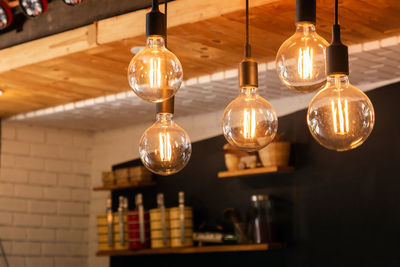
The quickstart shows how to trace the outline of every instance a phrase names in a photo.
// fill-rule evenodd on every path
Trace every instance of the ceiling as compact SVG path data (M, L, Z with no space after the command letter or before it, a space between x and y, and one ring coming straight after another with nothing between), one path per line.
M11 117L10 120L37 125L87 130L102 130L153 121L155 116L155 105L141 100L131 91L109 95L31 112ZM379 87L383 85L400 81L400 36L398 36L350 46L350 82L365 90ZM238 95L237 69L232 69L186 80L183 87L178 91L175 101L176 105L176 115L180 117L188 115L196 115L223 110L227 104ZM281 105L294 105L289 101L279 101L279 99L300 98L305 95L294 93L281 84L276 74L274 62L259 64L259 74L260 94L268 100L272 102L279 111Z
M140 10L123 15L99 21L87 26L6 49L0 50L0 89L5 92L0 98L0 117L7 117L75 102L130 91L126 76L127 67L132 56L131 47L143 45L145 41L144 24L146 10ZM244 17L244 0L176 0L169 5L168 45L177 55L183 64L186 87L182 89L177 98L177 109L184 113L203 112L223 107L236 93L236 77L193 85L189 85L192 78L203 77L236 68L243 55ZM343 39L346 44L360 44L400 34L400 0L348 0L342 2L340 8L340 20L343 30ZM268 62L274 59L277 50L282 42L294 32L295 0L252 0L250 13L251 37L254 57L260 62ZM361 57L353 56L352 72L355 83L372 80L391 79L399 75L399 58L396 44L393 51L389 49L380 50L378 46L375 52L363 52ZM135 122L142 120L147 116L132 116L132 112L153 114L153 107L132 96L119 100L106 102L99 106L93 105L72 110L54 116L64 116L63 120L74 117L74 113L80 114L77 118L92 114L123 114ZM332 21L333 1L319 0L317 5L318 11L318 32L329 40ZM278 81L273 68L266 72L261 72L263 84L268 84L268 88L261 88L263 95L274 99L290 94ZM110 119L110 124L117 123L114 119ZM95 125L90 127L96 130L99 126ZM40 118L51 120L49 116ZM374 41L368 45L374 47ZM381 54L387 57L378 58Z

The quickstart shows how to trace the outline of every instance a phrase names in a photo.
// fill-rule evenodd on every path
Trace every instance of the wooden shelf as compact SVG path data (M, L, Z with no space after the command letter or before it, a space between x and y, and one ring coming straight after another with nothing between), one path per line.
M166 248L154 249L132 250L123 250L103 251L99 251L95 254L98 256L122 256L145 255L168 254L184 254L207 253L230 252L255 251L266 251L272 249L277 249L286 247L281 243L271 243L269 244L255 244L233 245L217 245L203 246L183 248Z
M155 186L157 184L153 181L149 182L144 182L136 183L124 184L114 185L110 185L99 187L94 187L93 190L96 191L105 191L122 189L131 188L147 187L151 186Z
M263 167L250 169L246 169L234 171L228 171L218 172L218 178L228 178L233 177L248 176L264 174L271 173L278 173L291 172L295 169L291 166L281 166L283 167L277 166L272 166L268 167Z

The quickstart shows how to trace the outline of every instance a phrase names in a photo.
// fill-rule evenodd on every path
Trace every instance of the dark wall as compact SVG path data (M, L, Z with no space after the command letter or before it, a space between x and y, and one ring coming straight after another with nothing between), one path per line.
M279 118L279 128L293 144L293 163L296 169L292 174L274 174L256 177L225 179L217 179L217 172L225 169L221 148L226 141L220 136L193 144L192 159L186 168L178 174L170 177L157 177L158 185L157 190L149 189L144 190L146 208L155 208L154 196L156 191L164 192L169 206L177 205L177 191L184 190L188 200L193 205L197 224L206 219L222 220L222 210L227 207L235 207L242 211L246 209L251 194L259 193L274 195L288 205L280 207L281 216L289 245L287 249L264 252L249 252L212 254L117 257L111 257L112 267L128 266L132 264L139 266L154 266L159 263L165 266L203 266L207 264L227 266L269 266L340 267L344 266L377 267L400 266L400 177L399 173L400 159L400 149L398 107L397 103L400 99L400 84L368 92L376 110L376 124L371 136L362 146L352 151L344 152L332 152L320 146L312 138L306 126L306 110ZM120 191L132 198L137 191Z

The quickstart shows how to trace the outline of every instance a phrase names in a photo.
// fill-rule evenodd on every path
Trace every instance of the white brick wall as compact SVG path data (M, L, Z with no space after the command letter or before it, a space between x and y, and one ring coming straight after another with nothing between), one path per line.
M11 267L84 267L88 266L88 238L90 189L91 159L93 143L93 134L79 131L69 131L21 125L2 122L2 143L0 173L0 237L3 241Z

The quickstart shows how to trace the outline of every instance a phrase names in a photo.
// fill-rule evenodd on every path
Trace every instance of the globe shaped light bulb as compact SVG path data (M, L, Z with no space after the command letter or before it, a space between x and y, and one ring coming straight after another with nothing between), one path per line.
M137 95L144 100L154 103L160 103L174 96L182 84L183 72L181 63L175 55L165 47L164 37L159 36L151 36L147 38L146 47L133 57L128 68L128 78L130 86Z
M178 172L184 168L190 159L191 153L191 142L187 133L173 121L173 115L168 113L158 113L156 122L149 128L145 131L140 140L139 151L141 159L146 168L147 168L152 172L161 175L170 175Z
M331 150L342 151L353 149L361 145L368 137L373 129L375 118L374 109L372 104L368 97L360 90L350 84L347 75L333 75L328 77L327 86L316 95L312 100L308 109L307 120L309 128L313 137L323 146Z
M228 105L224 111L222 123L223 123L223 134L230 144L242 150L249 151L256 151L266 146L271 143L277 132L278 124L276 113L272 105L258 94L257 88L248 88L246 87L241 89L239 96Z
M326 85L325 62L325 50L329 43L315 32L315 25L309 22L300 22L296 24L296 33L283 43L278 51L276 58L276 70L281 81L289 88L294 91L306 93L322 89Z

